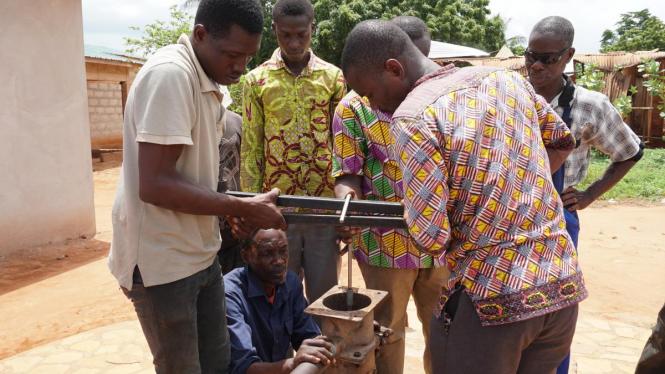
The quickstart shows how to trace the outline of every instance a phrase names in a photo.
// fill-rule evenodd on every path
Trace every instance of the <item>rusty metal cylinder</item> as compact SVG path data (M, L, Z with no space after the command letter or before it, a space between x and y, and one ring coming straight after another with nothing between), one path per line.
M345 373L362 374L376 373L375 353L378 343L378 339L374 331L374 309L387 295L385 291L354 289L353 305L349 308L347 304L347 287L335 286L306 309L307 313L317 316L320 322L322 334L332 339L336 347L336 365L327 368L324 373L339 374Z

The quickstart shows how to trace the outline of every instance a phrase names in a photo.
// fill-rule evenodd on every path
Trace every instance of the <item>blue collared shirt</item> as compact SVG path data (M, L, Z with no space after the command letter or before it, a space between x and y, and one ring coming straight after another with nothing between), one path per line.
M304 340L320 335L320 329L311 317L303 312L307 305L300 279L295 273L288 271L285 283L277 287L273 304L269 303L262 284L255 274L247 266L232 271L224 276L224 282L226 298L227 321L231 345L231 358L230 373L245 373L253 362L275 362L286 359L290 344L296 351Z

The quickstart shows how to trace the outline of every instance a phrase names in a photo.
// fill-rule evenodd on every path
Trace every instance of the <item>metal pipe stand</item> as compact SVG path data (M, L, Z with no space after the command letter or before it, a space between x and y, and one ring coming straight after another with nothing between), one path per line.
M389 294L384 291L353 288L353 304L351 308L347 308L347 293L348 287L340 286L335 286L306 308L305 312L318 318L321 322L322 334L328 336L335 344L337 365L326 368L325 373L338 374L346 373L363 374L376 373L375 352L379 344L379 337L375 334L374 321L374 310L381 301Z

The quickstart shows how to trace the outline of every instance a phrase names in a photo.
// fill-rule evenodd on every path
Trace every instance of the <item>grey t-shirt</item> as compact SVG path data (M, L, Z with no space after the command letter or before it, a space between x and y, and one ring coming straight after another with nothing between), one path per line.
M222 104L223 95L218 84L210 79L200 65L187 36L182 35L177 43L158 50L145 64L139 72L128 95L123 134L123 166L112 214L113 236L109 258L109 268L122 287L131 290L133 270L138 264L145 287L177 281L209 267L213 262L221 242L217 216L193 215L159 207L142 201L139 196L138 147L141 142L168 145L180 144L184 146L175 168L181 176L191 182L213 191L217 188L219 157L218 148L225 110Z

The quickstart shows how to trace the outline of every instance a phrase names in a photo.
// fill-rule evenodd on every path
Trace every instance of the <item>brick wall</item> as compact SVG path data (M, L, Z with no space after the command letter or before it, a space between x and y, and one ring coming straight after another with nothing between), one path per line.
M123 115L122 106L122 95L121 86L119 82L97 81L87 81L89 116L91 140L93 148L114 147L122 147L122 142Z

